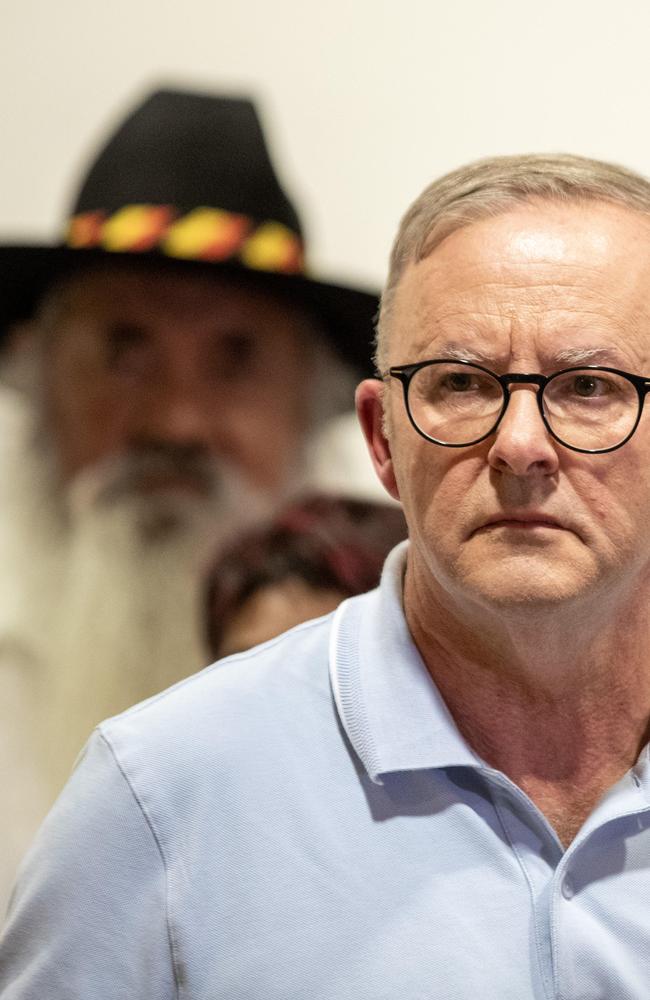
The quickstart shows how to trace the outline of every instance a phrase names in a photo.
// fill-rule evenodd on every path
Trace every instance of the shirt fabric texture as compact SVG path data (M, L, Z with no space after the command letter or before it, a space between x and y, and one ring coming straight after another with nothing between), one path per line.
M390 555L379 590L347 601L332 615L298 627L280 638L215 665L98 727L27 857L0 947L1 1000L306 1000L550 1000L646 1000L650 995L650 779L647 748L634 768L604 796L566 852L543 816L521 790L478 758L460 735L410 637L401 606L404 545Z

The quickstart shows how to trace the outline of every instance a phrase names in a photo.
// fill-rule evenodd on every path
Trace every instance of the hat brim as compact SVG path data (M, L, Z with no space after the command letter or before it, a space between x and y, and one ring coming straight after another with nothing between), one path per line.
M378 296L372 292L314 280L304 275L278 273L252 269L233 261L214 262L176 259L157 252L111 252L99 249L74 249L66 246L8 245L0 247L0 350L12 324L31 316L40 297L50 284L80 269L108 262L146 262L158 266L229 274L240 281L248 281L285 297L298 306L312 311L322 324L331 344L343 359L353 366L362 378L373 374L372 356L374 323L378 307Z

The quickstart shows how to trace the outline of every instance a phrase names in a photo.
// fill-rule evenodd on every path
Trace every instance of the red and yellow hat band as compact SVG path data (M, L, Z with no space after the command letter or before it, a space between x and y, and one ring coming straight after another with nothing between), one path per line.
M122 207L110 215L101 210L85 212L72 217L66 238L67 246L76 249L102 249L109 252L138 253L158 251L172 258L209 262L236 261L251 269L288 274L304 274L304 247L299 237L282 223L271 221L259 223L247 216L207 207L199 207L181 216L173 206L142 204L135 204Z

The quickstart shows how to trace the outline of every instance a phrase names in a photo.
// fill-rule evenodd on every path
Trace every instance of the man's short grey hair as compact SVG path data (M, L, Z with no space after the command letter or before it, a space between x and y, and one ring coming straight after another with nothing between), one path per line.
M464 166L431 183L414 202L403 217L391 252L387 282L382 296L377 327L375 361L378 371L383 371L387 357L387 331L393 297L405 268L424 259L451 233L474 222L503 214L521 204L535 199L558 201L600 201L618 204L650 216L650 181L629 169L610 163L567 154L533 154L487 158Z

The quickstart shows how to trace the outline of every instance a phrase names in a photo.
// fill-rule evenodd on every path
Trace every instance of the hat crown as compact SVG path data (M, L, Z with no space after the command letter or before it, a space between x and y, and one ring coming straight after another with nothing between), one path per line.
M125 267L142 262L158 267L219 268L236 282L251 281L314 315L333 347L360 372L371 372L372 323L378 302L372 293L315 280L305 270L303 237L298 215L275 175L254 103L247 99L160 88L145 98L114 130L95 157L71 209L58 246L0 245L0 341L13 322L31 315L44 290L57 279L80 268L118 262Z
M260 220L278 221L301 237L302 231L297 213L278 181L266 145L260 122L253 103L248 99L162 89L154 92L127 117L100 150L82 185L71 212L72 216L87 212L101 211L110 215L129 205L145 204L170 206L181 215L201 207L214 208Z

